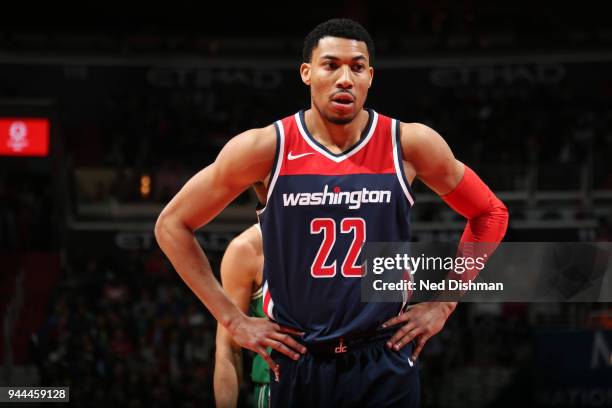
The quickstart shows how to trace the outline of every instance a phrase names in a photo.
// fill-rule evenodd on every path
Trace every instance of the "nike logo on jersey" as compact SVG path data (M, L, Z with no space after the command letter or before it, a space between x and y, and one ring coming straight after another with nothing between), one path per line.
M413 367L414 365L413 361L409 358L411 357L408 357L407 360L410 366Z
M288 160L295 160L300 158L306 156L314 154L314 152L310 152L294 155L293 154L291 150L287 156Z
M308 193L309 192L299 193L283 193L283 203L284 207L306 206L335 205L347 204L349 209L359 209L363 203L379 204L390 203L391 199L391 191L387 190L368 190L365 188L355 191L340 191L337 187L330 191L326 184L322 192Z

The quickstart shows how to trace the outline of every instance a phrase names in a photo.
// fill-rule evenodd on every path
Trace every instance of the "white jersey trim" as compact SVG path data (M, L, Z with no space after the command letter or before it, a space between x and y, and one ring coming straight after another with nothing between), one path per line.
M263 296L263 288L262 286L258 286L260 287L252 294L251 299L254 300L259 298Z
M263 213L267 207L272 193L274 188L284 160L284 152L285 138L284 129L281 119L275 122L276 126L275 127L277 132L278 138L278 154L275 158L276 160L274 164L273 172L268 185L268 189L266 199L266 205L262 208L256 211L258 215Z
M346 159L350 157L358 152L366 146L376 130L378 118L378 114L372 109L373 118L368 134L358 147L345 154L337 156L332 155L313 142L307 135L300 117L299 112L294 115L295 120L298 126L299 131L304 140L308 143L311 148L333 161L337 163L341 162Z
M268 284L266 280L265 282L262 289L263 295L263 303L262 307L264 308L264 312L270 319L274 320L273 314L274 302L271 297L269 293ZM265 305L266 295L270 296L270 300L266 309Z
M401 166L402 166L402 159L400 155L401 150L400 146L397 146L397 120L393 119L392 122L392 129L391 133L395 171L403 191L411 206L414 205L414 199L408 190Z

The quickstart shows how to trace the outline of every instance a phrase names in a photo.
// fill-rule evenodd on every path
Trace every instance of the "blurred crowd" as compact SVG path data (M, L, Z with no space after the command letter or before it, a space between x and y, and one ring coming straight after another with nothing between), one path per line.
M40 373L42 385L69 385L71 389L71 401L75 406L86 407L122 406L127 407L189 407L212 406L212 382L213 358L216 324L205 309L171 269L158 251L146 257L135 253L120 260L109 257L98 258L87 256L73 258L64 271L53 297L46 320L38 333L32 338L31 351Z
M40 174L9 170L0 174L0 251L35 250L57 248L59 244L59 233L61 226L57 224L60 217L48 176Z

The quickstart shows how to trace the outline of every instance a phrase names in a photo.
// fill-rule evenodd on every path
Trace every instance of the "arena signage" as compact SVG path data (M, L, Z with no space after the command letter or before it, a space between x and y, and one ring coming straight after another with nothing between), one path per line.
M48 119L36 118L0 118L0 156L47 156L49 152L49 123Z
M218 69L152 68L147 73L147 77L148 81L152 86L165 88L186 87L207 88L217 86L239 85L262 90L274 89L279 87L283 81L283 76L280 71L268 69L263 70L259 69L244 69L230 68Z
M566 68L561 64L538 64L536 65L515 65L493 66L465 66L453 68L445 68L433 69L430 73L431 82L434 86L446 88L446 87L467 86L486 86L501 85L510 86L520 83L547 85L553 85L558 83L566 77Z

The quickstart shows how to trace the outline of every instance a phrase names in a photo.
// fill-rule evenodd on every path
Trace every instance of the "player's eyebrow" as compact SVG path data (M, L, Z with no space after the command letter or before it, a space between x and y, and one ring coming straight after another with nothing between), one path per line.
M339 60L341 59L333 55L328 54L321 56L321 59L326 60L324 59L333 60ZM352 61L365 60L366 60L365 56L361 55L359 55L352 58Z

